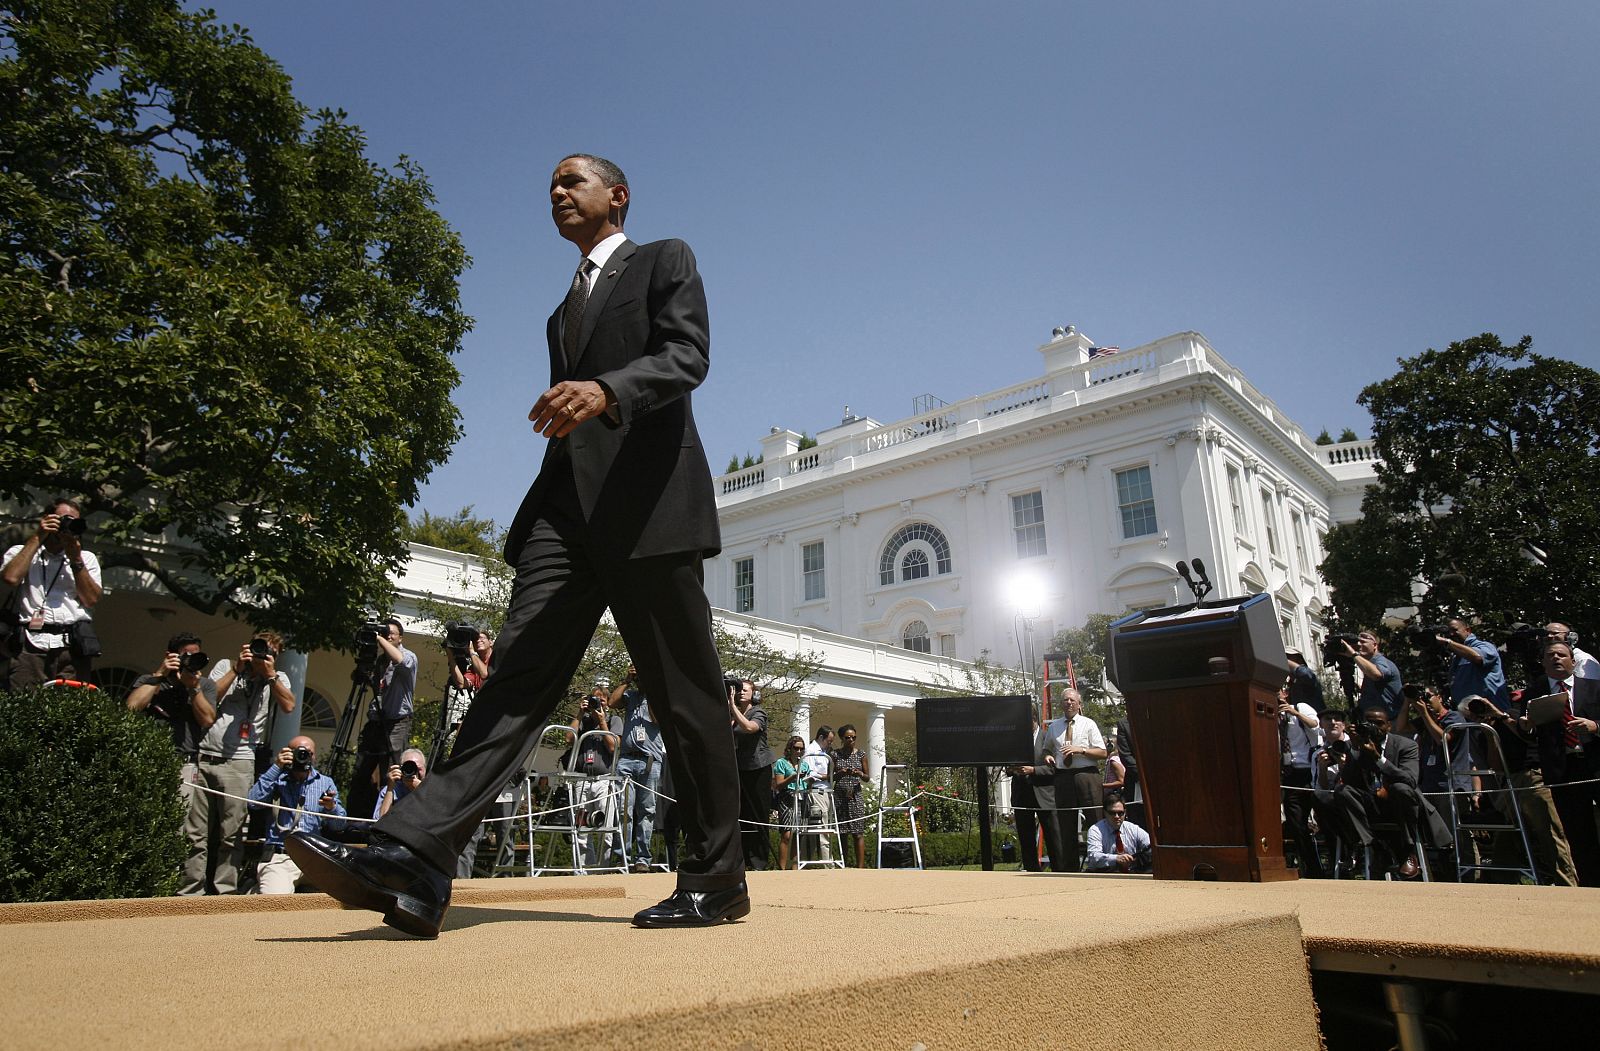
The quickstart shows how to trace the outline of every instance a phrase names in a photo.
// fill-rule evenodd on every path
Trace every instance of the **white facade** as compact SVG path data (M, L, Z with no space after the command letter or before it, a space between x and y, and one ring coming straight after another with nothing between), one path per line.
M1320 447L1196 332L1180 333L1136 349L1093 355L1091 341L1070 329L1042 347L1045 376L886 424L858 418L818 435L818 446L799 452L796 432L777 428L763 441L764 463L717 479L724 552L707 566L707 587L714 605L825 631L972 661L987 651L1000 664L1034 663L1054 631L1082 624L1090 615L1168 604L1190 598L1172 566L1199 556L1216 587L1216 596L1272 591L1288 643L1314 646L1329 593L1316 572L1328 527L1358 517L1361 493L1374 475L1370 442Z

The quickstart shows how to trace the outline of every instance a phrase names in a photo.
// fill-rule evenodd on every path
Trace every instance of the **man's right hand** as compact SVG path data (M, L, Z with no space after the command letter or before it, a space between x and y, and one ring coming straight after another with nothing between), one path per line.
M286 746L279 751L276 757L276 764L281 768L287 769L292 765L294 756L293 749Z
M180 666L180 656L176 653L166 653L162 663L154 673L158 678L178 674Z
M392 765L389 769L387 775L387 779L391 788L399 784L402 778L402 768L398 765Z
M60 516L54 513L50 513L43 516L40 520L37 531L38 538L42 541L47 538L50 534L59 533L60 529Z

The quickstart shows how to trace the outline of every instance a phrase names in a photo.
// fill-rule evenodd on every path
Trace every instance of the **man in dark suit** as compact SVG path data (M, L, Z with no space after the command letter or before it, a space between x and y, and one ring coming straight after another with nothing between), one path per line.
M1596 807L1600 800L1599 786L1591 783L1600 773L1600 681L1576 677L1573 646L1562 636L1546 639L1540 652L1544 674L1530 682L1524 696L1528 698L1555 695L1567 697L1566 709L1560 719L1540 725L1536 731L1541 768L1563 825L1581 886L1600 886L1600 837L1596 825Z
M409 800L377 824L364 851L310 836L292 837L288 850L313 883L348 905L381 911L388 924L422 937L436 936L448 902L455 859L559 702L605 609L610 608L660 725L687 843L679 859L677 892L633 918L638 926L699 926L739 919L750 909L737 833L738 782L701 562L721 547L710 472L693 420L689 393L705 379L709 358L707 303L692 252L678 239L637 245L621 233L631 194L620 168L601 158L579 154L562 159L549 184L556 229L583 255L565 299L546 324L553 382L528 413L535 430L549 439L541 468L509 529L504 555L517 576L489 675L463 721L452 753Z
M1419 750L1415 741L1391 732L1391 724L1386 707L1380 701L1360 713L1360 731L1353 738L1354 745L1340 784L1334 792L1334 803L1348 842L1368 848L1375 838L1371 825L1374 820L1389 820L1404 830L1415 826L1424 844L1409 842L1403 830L1389 845L1402 878L1414 878L1420 870L1415 852L1424 845L1442 849L1450 844L1450 832L1431 803L1418 792L1420 771Z
M1039 839L1042 832L1052 871L1061 872L1069 871L1067 852L1063 849L1054 784L1054 759L1045 730L1035 713L1033 737L1033 764L1012 769L1012 803L1022 863L1026 871L1040 871Z

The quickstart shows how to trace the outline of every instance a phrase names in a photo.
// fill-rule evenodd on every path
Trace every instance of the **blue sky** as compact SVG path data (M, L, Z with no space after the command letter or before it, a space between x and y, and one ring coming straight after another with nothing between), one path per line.
M546 186L555 161L572 150L608 155L627 171L634 195L627 231L638 241L681 236L695 248L711 302L713 367L695 408L714 471L757 445L772 425L813 433L838 422L843 408L889 421L926 391L950 401L1040 375L1037 347L1057 324L1074 324L1101 345L1132 346L1193 328L1310 432L1370 425L1354 398L1364 384L1393 374L1396 358L1486 331L1595 367L1600 316L1600 107L1593 55L1600 38L1600 6L1589 3L1165 3L617 3L580 5L277 0L210 4L284 66L306 105L342 108L366 131L373 160L418 159L474 259L461 298L477 322L459 359L465 435L418 505L445 514L467 504L507 524L544 450L524 416L549 377L542 323L563 297L577 254L550 226Z

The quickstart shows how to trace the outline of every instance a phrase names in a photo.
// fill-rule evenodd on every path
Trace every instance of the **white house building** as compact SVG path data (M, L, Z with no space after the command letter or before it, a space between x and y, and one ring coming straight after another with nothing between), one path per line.
M777 426L762 440L763 462L717 479L724 552L706 568L713 605L814 629L968 661L987 653L1000 663L1034 665L1055 630L1082 624L1090 615L1159 606L1190 598L1173 567L1179 559L1200 559L1221 595L1272 592L1287 642L1315 647L1329 593L1316 573L1328 527L1358 517L1361 493L1374 476L1370 442L1320 446L1195 332L1183 332L1128 351L1100 352L1084 335L1066 327L1040 349L1045 373L1037 379L948 404L928 398L913 416L889 423L854 417L818 434L816 447L799 450L800 434Z

